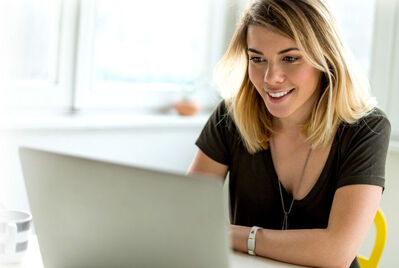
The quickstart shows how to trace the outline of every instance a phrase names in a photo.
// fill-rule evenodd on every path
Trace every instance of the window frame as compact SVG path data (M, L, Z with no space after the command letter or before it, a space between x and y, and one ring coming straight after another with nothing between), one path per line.
M37 109L68 109L71 104L71 90L73 87L74 54L75 34L77 7L77 0L64 1L62 0L54 0L57 14L57 23L52 27L55 32L54 39L50 41L53 43L53 60L52 64L53 68L49 70L50 76L49 82L43 81L5 81L8 95L8 102L7 106L12 109L22 110Z
M378 106L386 112L391 122L392 128L391 139L399 142L399 106L394 102L399 100L399 80L394 76L399 74L399 5L398 1L386 0L376 0L375 20L374 25L373 40L370 69L370 75L371 91L378 101Z
M185 85L131 83L115 83L115 88L109 91L109 87L94 86L93 79L93 50L95 39L96 0L80 1L78 38L77 47L76 78L73 100L73 110L96 109L129 109L146 111L151 110L155 111L160 110L164 110L168 107L172 107L173 103L182 98L182 90ZM226 14L224 6L227 5L228 0L214 1L210 0L206 0L209 8L209 20L206 26L207 35L209 38L202 44L206 46L204 65L200 80L198 84L202 85L211 83L212 77L212 68L207 68L204 66L215 66L218 59L222 56L224 48L225 18ZM213 95L211 87L204 86L199 89L202 95L205 94ZM215 30L213 25L219 25Z

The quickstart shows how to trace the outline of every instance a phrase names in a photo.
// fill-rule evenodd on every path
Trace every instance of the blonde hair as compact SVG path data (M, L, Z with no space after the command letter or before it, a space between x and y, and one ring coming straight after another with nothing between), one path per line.
M338 126L342 121L352 123L370 112L376 104L375 99L370 96L368 81L343 43L334 18L325 3L321 0L258 0L251 3L244 13L227 50L215 69L215 81L220 87L222 96L249 152L254 153L262 149L266 149L273 134L272 121L272 116L268 111L262 99L251 82L248 75L247 30L249 25L258 25L266 27L296 42L305 59L315 68L323 72L319 82L320 94L308 121L303 127L303 132L311 143L313 148L329 144Z

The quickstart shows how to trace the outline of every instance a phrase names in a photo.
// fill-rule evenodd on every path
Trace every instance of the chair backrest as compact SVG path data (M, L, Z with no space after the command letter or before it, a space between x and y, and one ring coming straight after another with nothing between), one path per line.
M376 237L373 249L371 253L369 258L367 258L363 256L359 256L357 257L361 268L376 268L383 252L384 247L385 245L387 233L387 226L385 217L381 209L378 209L378 210L374 219L374 221L376 232Z

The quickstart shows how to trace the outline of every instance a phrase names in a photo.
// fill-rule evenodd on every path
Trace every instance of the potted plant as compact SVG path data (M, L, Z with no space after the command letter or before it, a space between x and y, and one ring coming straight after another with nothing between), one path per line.
M182 99L174 104L174 108L178 113L179 115L186 116L192 116L196 114L200 111L201 107L200 103L192 98L192 96L195 91L195 87L192 85L188 85L183 88L182 93L183 94Z

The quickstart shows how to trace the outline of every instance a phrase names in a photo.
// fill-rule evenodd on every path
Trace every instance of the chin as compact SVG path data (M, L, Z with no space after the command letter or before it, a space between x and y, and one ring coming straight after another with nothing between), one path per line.
M293 112L290 108L291 107L286 108L282 107L273 107L274 105L269 104L265 99L264 101L265 105L270 114L274 117L282 119L284 118L288 118Z
M281 112L273 110L268 109L268 110L273 117L281 119L287 118L293 113L288 112L284 112L284 111Z

